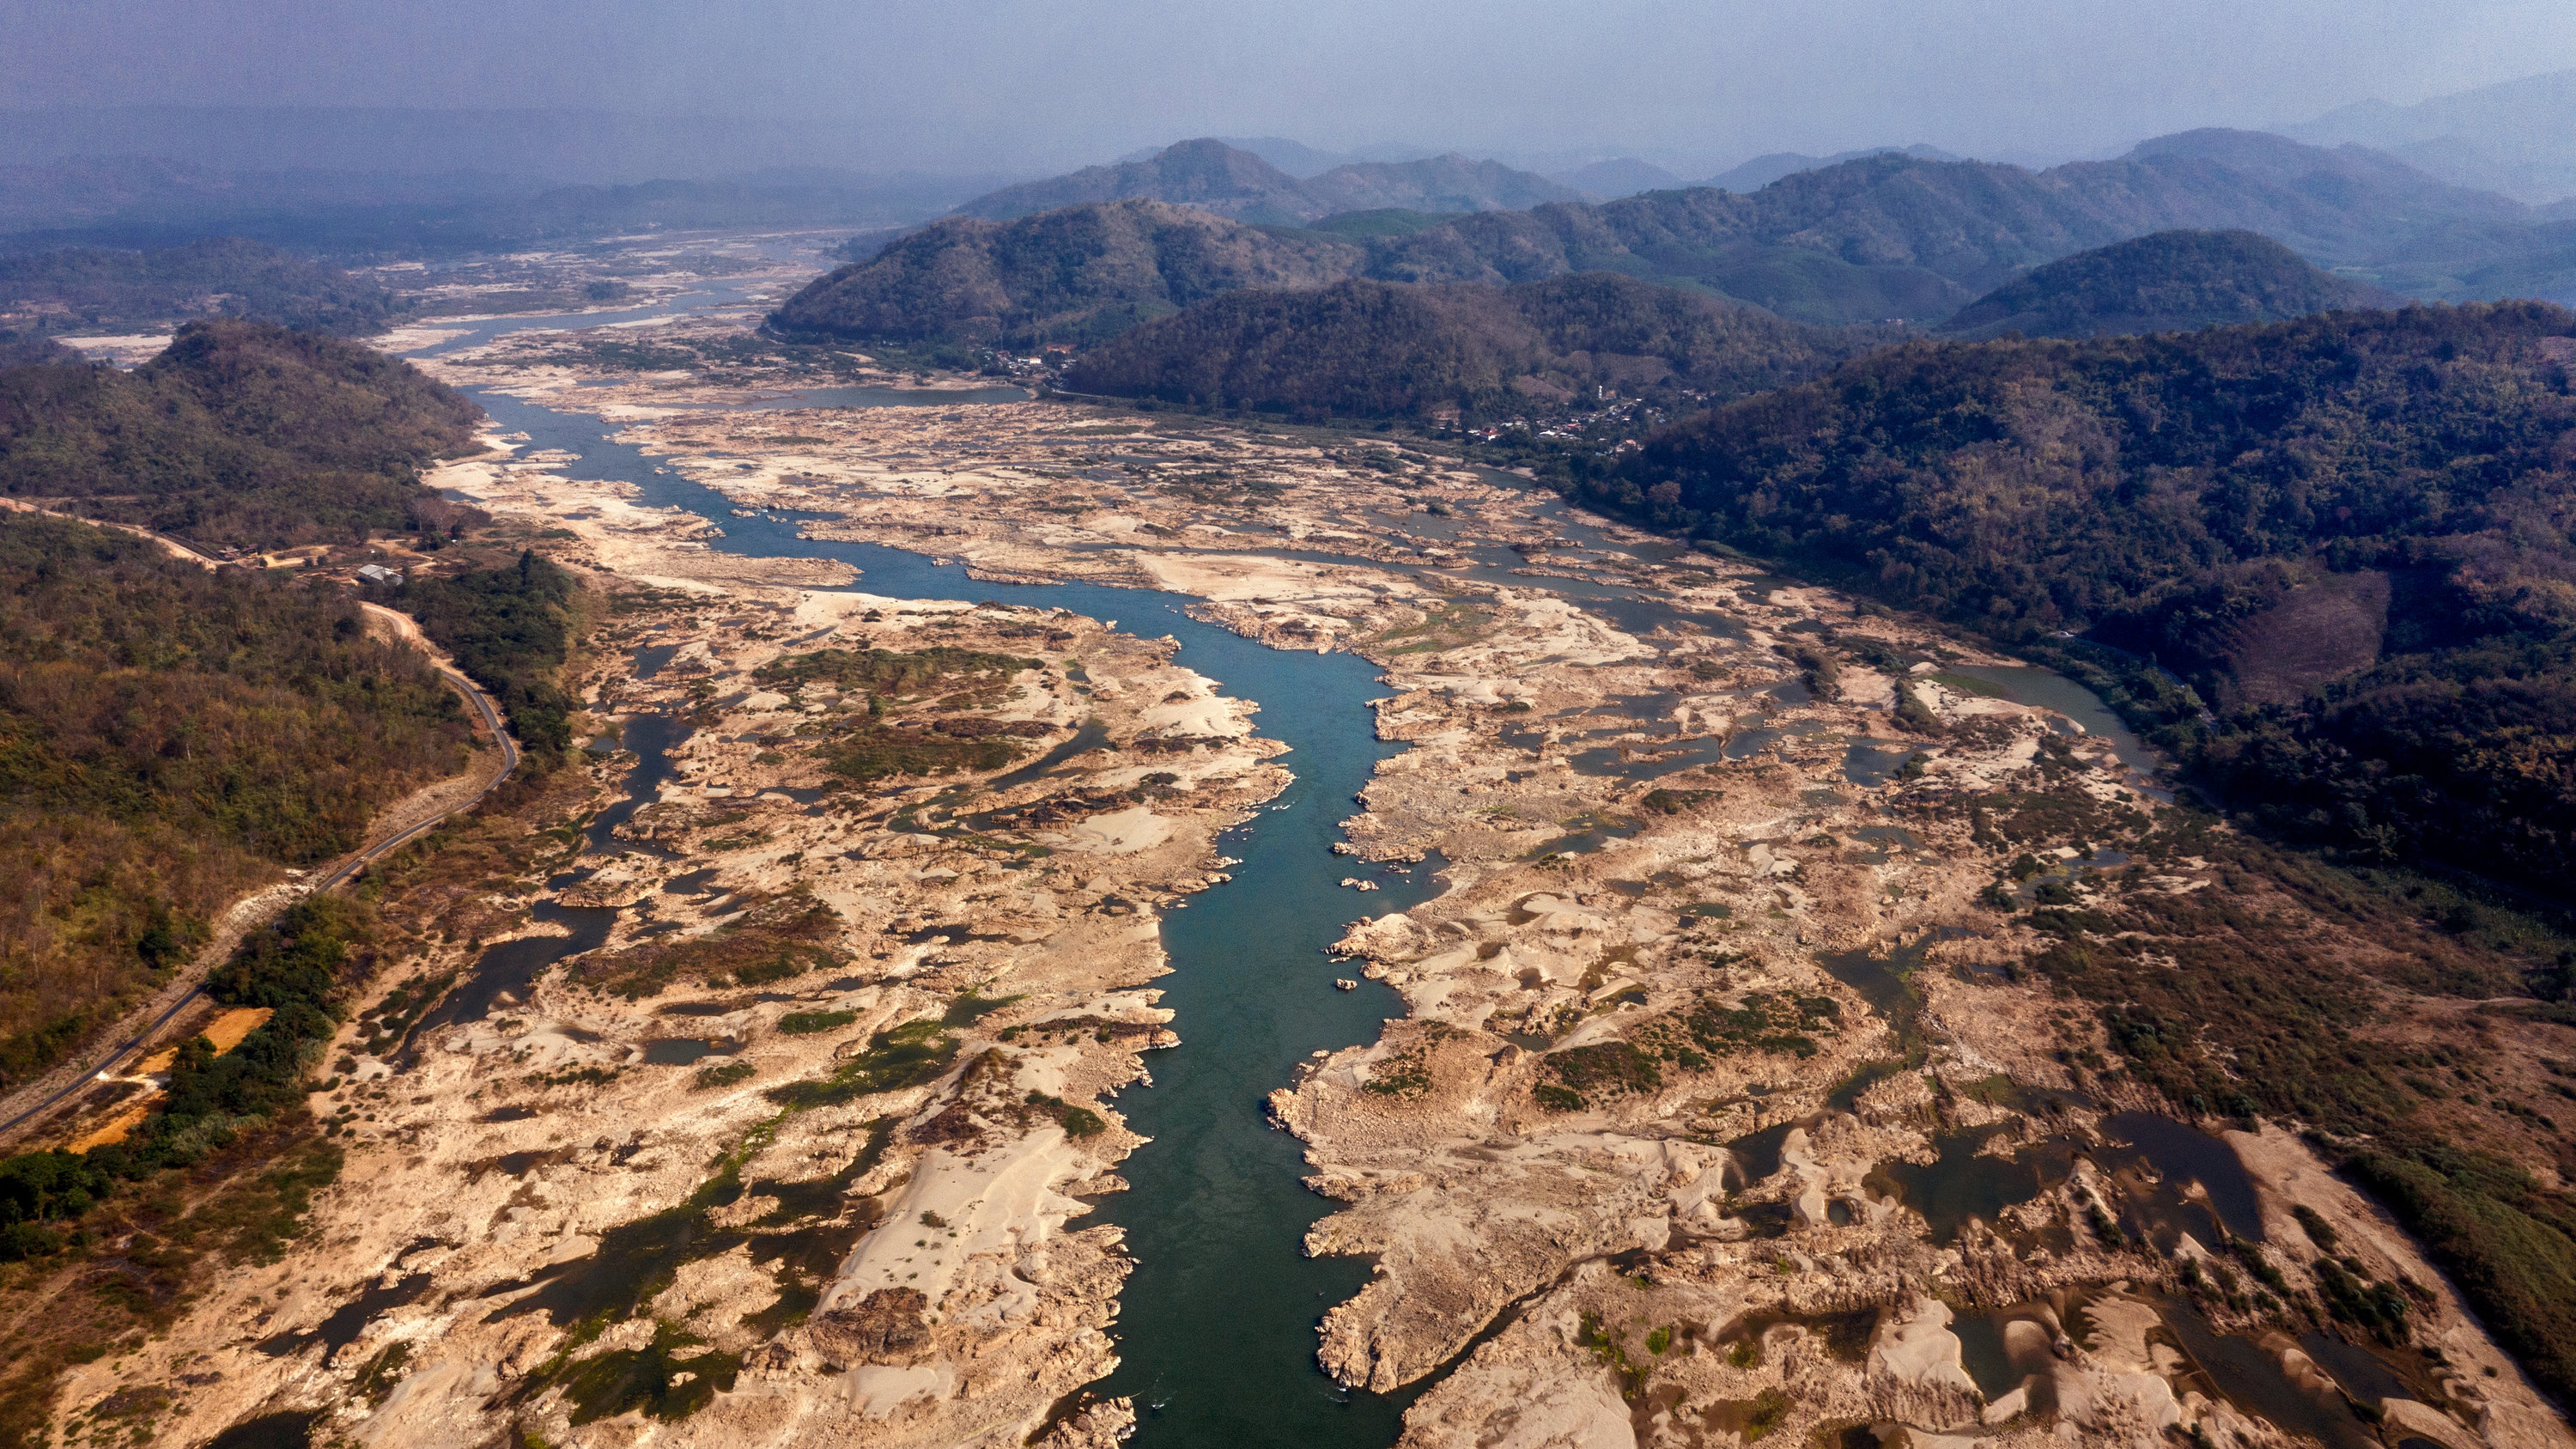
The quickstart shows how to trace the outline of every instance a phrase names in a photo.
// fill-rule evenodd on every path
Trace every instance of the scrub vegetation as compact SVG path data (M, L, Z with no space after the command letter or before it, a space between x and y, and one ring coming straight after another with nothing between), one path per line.
M1764 394L1665 429L1625 466L1571 469L1565 485L1584 501L1951 618L2098 684L2225 797L2284 838L2333 847L2362 862L2438 862L2557 894L2576 821L2576 494L2576 408L2563 358L2576 315L2543 303L2331 315L2159 337L1909 345L1872 354L1816 382ZM2063 642L2085 631L2118 653Z
M417 525L422 504L454 511L418 482L417 469L435 458L469 452L479 408L410 365L337 338L247 320L217 319L183 325L165 351L128 374L103 367L42 365L0 369L0 492L109 520L137 523L202 544L265 548L320 541L337 542Z
M371 639L353 603L244 570L207 570L126 534L42 516L0 516L0 875L16 887L0 894L0 1087L27 1081L184 964L204 944L223 905L289 867L311 866L356 846L377 807L462 766L467 732L457 703L416 650Z
M570 717L580 706L558 681L574 639L580 612L577 586L569 572L530 551L523 551L515 564L406 581L394 598L398 606L418 619L425 633L450 653L459 667L499 701L532 769L542 772L559 764L572 739Z

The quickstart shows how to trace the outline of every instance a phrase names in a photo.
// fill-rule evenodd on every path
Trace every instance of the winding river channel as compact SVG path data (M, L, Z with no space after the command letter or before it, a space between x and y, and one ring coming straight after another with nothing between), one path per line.
M1359 916L1406 908L1433 893L1430 869L1371 871L1331 852L1341 822L1378 762L1403 748L1377 740L1368 700L1381 692L1375 667L1353 655L1279 651L1186 616L1187 596L1083 584L1016 586L971 580L963 568L883 546L802 539L795 521L733 515L734 504L615 439L602 419L474 391L500 430L528 433L531 448L572 453L569 476L632 482L647 506L684 508L717 523L726 535L709 546L748 556L839 559L863 571L856 589L904 599L984 599L1076 610L1146 636L1170 634L1183 644L1179 662L1260 706L1259 729L1289 746L1294 783L1252 821L1219 838L1235 878L1167 915L1162 935L1175 972L1158 982L1185 1045L1150 1058L1155 1086L1132 1088L1119 1105L1134 1129L1153 1140L1121 1168L1134 1190L1106 1200L1101 1216L1123 1228L1138 1266L1121 1297L1121 1367L1099 1392L1136 1396L1142 1445L1385 1446L1398 1437L1401 1401L1337 1388L1314 1363L1319 1315L1368 1281L1366 1262L1303 1256L1304 1232L1334 1205L1302 1188L1300 1144L1268 1123L1264 1100L1310 1053L1367 1042L1404 1007L1394 991L1371 980L1350 993L1329 989L1338 968L1323 952ZM622 314L517 317L484 324L414 357L476 344L520 328L577 327L658 315L669 308ZM1375 874L1382 889L1366 896L1338 885L1349 874ZM686 300L707 308L735 300L721 289Z
M1149 1059L1155 1085L1130 1089L1119 1106L1149 1142L1122 1169L1134 1190L1106 1200L1102 1216L1124 1229L1136 1263L1116 1330L1123 1364L1097 1391L1135 1396L1142 1445L1387 1446L1399 1436L1401 1411L1421 1386L1392 1397L1340 1390L1315 1366L1316 1324L1324 1310L1359 1291L1372 1270L1360 1259L1307 1259L1300 1250L1306 1229L1335 1205L1303 1189L1300 1144L1269 1124L1263 1099L1312 1054L1370 1041L1403 1004L1391 989L1369 980L1350 993L1329 989L1337 967L1323 952L1358 916L1408 908L1434 892L1430 866L1372 871L1382 889L1366 896L1340 888L1341 878L1370 869L1332 853L1340 823L1377 764L1403 747L1376 740L1368 699L1382 692L1375 667L1354 655L1277 651L1187 616L1188 596L1075 583L1027 587L970 580L963 568L884 546L804 539L794 518L767 513L738 518L731 501L622 442L598 416L543 408L500 393L474 392L500 429L571 456L570 476L633 483L644 505L687 509L721 526L710 547L748 557L825 557L858 567L862 591L905 599L985 599L1075 610L1141 635L1177 637L1181 663L1260 707L1258 728L1288 745L1293 785L1218 847L1239 859L1231 881L1166 914L1162 935L1175 972L1158 982L1184 1045ZM477 345L514 330L593 326L745 304L742 291L721 285L654 309L482 321L413 357ZM842 389L779 397L771 406L854 406L995 400L1016 390L930 398ZM1662 601L1578 586L1574 591L1625 625L1650 627ZM535 970L606 931L603 911L539 962L486 962L487 972ZM2075 687L2035 670L1990 682L2017 692ZM2059 707L2100 706L2088 697L2033 699Z

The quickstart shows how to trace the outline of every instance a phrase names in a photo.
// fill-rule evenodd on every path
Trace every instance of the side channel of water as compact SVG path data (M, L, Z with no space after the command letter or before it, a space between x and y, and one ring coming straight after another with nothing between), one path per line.
M688 508L726 531L713 546L745 556L837 558L863 571L856 588L888 597L985 600L1071 609L1149 636L1168 633L1182 641L1180 662L1261 706L1260 729L1289 745L1294 784L1250 823L1226 833L1220 848L1241 859L1233 879L1167 916L1163 940L1176 971L1159 981L1185 1045L1148 1058L1157 1086L1129 1091L1120 1108L1151 1142L1123 1167L1133 1191L1106 1200L1101 1216L1125 1229L1136 1264L1116 1331L1124 1363L1100 1391L1138 1397L1141 1445L1384 1446L1398 1436L1400 1401L1338 1390L1314 1364L1319 1315L1368 1281L1365 1262L1304 1258L1303 1233L1332 1205L1302 1189L1300 1145L1268 1123L1264 1100L1310 1052L1368 1042L1403 1003L1377 982L1339 993L1325 948L1361 915L1406 908L1433 893L1428 870L1364 872L1330 851L1352 797L1399 746L1377 741L1367 701L1381 691L1375 667L1353 656L1278 651L1185 616L1186 596L1077 584L1023 587L973 581L962 569L882 546L800 539L793 520L733 517L731 502L609 437L602 422L492 393L475 394L499 426L579 457L571 473L636 483L646 505ZM1337 885L1350 873L1375 874L1383 889L1365 896Z

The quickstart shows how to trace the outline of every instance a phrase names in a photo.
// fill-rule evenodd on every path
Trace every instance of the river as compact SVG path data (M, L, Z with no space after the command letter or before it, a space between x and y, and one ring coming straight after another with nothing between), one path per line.
M1220 838L1235 878L1167 914L1161 935L1175 971L1158 982L1184 1045L1148 1058L1156 1086L1129 1090L1119 1105L1134 1129L1151 1139L1121 1169L1134 1190L1108 1199L1101 1216L1123 1228L1136 1263L1116 1328L1123 1364L1097 1391L1136 1397L1139 1445L1388 1446L1399 1436L1401 1410L1420 1387L1389 1397L1339 1389L1315 1366L1316 1324L1325 1310L1359 1291L1372 1270L1360 1259L1307 1259L1300 1250L1306 1229L1335 1205L1303 1189L1301 1145L1269 1123L1263 1102L1312 1053L1368 1042L1405 1007L1394 991L1372 980L1347 993L1329 989L1337 968L1323 952L1359 916L1409 908L1434 892L1430 869L1368 868L1332 853L1339 822L1379 761L1403 748L1377 740L1368 700L1383 691L1375 667L1353 655L1274 650L1186 616L1187 596L1077 583L1024 587L971 580L963 568L879 545L802 539L796 522L769 512L737 518L732 502L614 438L601 419L474 390L498 427L574 456L569 475L634 483L644 505L685 508L722 527L711 547L744 556L839 559L863 571L857 589L895 598L988 600L1072 609L1146 636L1169 633L1182 643L1179 662L1260 706L1259 729L1288 745L1293 785L1251 821ZM619 313L518 317L480 323L415 357L479 344L512 330L602 325L740 305L743 290L720 285L664 305ZM1649 627L1672 607L1622 588L1573 583L1574 591L1625 625ZM1367 873L1382 887L1367 896L1339 887L1343 876ZM918 399L850 394L834 400L863 406ZM548 962L573 948L558 939L545 943ZM528 962L493 962L523 980Z
M1107 1199L1101 1216L1123 1228L1137 1262L1116 1328L1124 1364L1099 1391L1137 1396L1141 1445L1385 1446L1398 1437L1400 1402L1339 1389L1315 1366L1316 1324L1325 1309L1359 1291L1370 1271L1361 1261L1303 1257L1305 1230L1335 1205L1303 1189L1300 1144L1269 1124L1264 1100L1310 1053L1368 1042L1404 1004L1376 981L1340 993L1326 948L1359 916L1406 908L1433 893L1429 870L1370 869L1332 853L1340 821L1380 760L1403 748L1376 740L1368 700L1381 692L1375 667L1352 655L1275 650L1186 616L1186 596L1083 584L1016 586L970 580L963 568L877 545L805 540L790 520L733 516L733 503L611 437L603 421L482 391L472 393L503 431L526 431L532 448L574 453L570 475L635 483L645 505L683 507L719 524L726 536L710 546L746 556L835 558L862 570L858 589L897 598L986 599L1072 609L1147 636L1169 633L1183 644L1179 662L1261 706L1260 730L1288 745L1293 784L1254 819L1219 839L1235 877L1167 915L1162 936L1175 971L1159 981L1184 1046L1148 1057L1156 1086L1129 1090L1119 1105L1134 1129L1153 1140L1121 1169L1133 1191ZM595 317L510 318L513 327L588 326ZM444 347L476 344L513 328L487 322ZM1374 875L1382 889L1363 895L1338 885L1349 874Z

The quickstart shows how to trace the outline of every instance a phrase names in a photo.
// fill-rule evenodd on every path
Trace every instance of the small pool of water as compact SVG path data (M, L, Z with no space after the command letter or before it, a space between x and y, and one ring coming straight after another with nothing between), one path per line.
M2110 742L2117 758L2135 772L2151 779L2164 762L2094 694L2069 677L2035 666L1998 666L1954 665L1941 672L1983 684L2004 699L2017 703L2052 710L2080 725L2085 733L2098 735Z
M2023 1375L2013 1364L2005 1345L2002 1314L1966 1313L1954 1315L1950 1331L1960 1340L1962 1365L1981 1393L1991 1402L2009 1393L2022 1382Z
M2234 1236L2259 1243L2265 1239L2255 1187L2241 1160L2224 1140L2181 1121L2148 1113L2122 1112L2107 1118L2102 1127L2112 1142L2095 1155L2106 1167L2116 1168L2144 1164L2162 1180L2142 1201L2132 1194L2134 1209L2157 1220L2149 1224L2169 1235L2176 1227L2189 1229L2208 1246L2217 1246L2211 1216ZM2207 1205L2190 1199L2182 1189L2195 1181L2207 1192Z
M2178 1299L2159 1301L2158 1309L2180 1344L2223 1396L2292 1433L2310 1436L2332 1449L2381 1449L2381 1439L2357 1417L2343 1397L2330 1391L2313 1393L2289 1379L2276 1356L2248 1337L2218 1334L2189 1303Z
M662 1038L645 1043L644 1060L647 1065L691 1065L711 1055L730 1055L739 1048L731 1041L714 1041L696 1038Z
M632 655L632 670L634 678L640 681L649 681L672 660L682 646L678 644L662 644L639 647Z
M1849 742L1841 777L1846 783L1866 788L1884 785L1897 776L1907 759L1919 748L1910 742L1855 737Z
M1982 1152L1995 1128L1936 1135L1934 1142L1939 1158L1931 1165L1887 1161L1870 1174L1928 1222L1935 1243L1948 1245L1971 1217L1995 1228L2004 1209L2027 1202L2067 1180L2073 1171L2074 1149L2071 1139L2050 1137L2003 1158Z
M1801 1123L1793 1121L1779 1123L1728 1143L1727 1150L1748 1186L1779 1172L1786 1134Z

